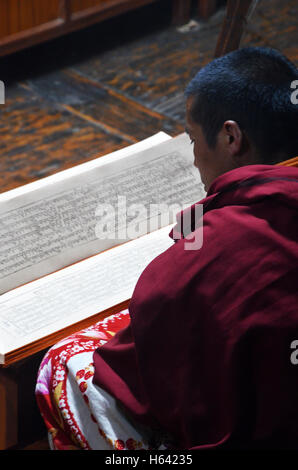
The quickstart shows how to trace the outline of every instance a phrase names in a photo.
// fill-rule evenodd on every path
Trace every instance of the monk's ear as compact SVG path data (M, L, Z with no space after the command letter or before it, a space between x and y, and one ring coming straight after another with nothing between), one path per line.
M224 122L222 130L222 135L226 149L226 150L230 155L232 157L236 156L241 155L243 149L244 139L243 133L239 126L237 122L232 120L228 120Z

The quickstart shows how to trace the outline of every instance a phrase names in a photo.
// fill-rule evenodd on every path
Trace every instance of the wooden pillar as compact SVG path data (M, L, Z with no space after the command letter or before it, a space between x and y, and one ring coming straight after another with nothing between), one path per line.
M172 15L172 24L177 25L181 25L186 23L189 21L190 17L191 0L173 0Z
M198 14L199 18L206 19L207 19L215 12L216 8L217 1L215 0L198 0Z
M253 0L227 0L226 16L225 16L221 31L217 41L215 53L215 57L219 57L230 52L239 48L240 41L242 36L244 27L248 13L252 4Z
M18 440L18 390L17 381L9 369L0 369L0 450L6 449L17 444Z
M71 15L70 2L69 0L59 0L59 17L63 19L64 21L64 23L69 23Z

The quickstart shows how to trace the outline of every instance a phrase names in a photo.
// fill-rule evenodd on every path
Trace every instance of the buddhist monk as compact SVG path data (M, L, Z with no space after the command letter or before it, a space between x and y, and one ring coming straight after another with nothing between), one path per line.
M38 402L51 437L51 447L58 449L78 448L91 449L172 449L176 450L298 448L298 367L295 353L298 343L298 173L295 157L298 153L298 106L293 99L293 84L298 78L297 67L278 51L266 48L243 48L214 60L198 72L187 86L186 127L194 153L194 164L200 173L207 193L203 201L203 220L194 222L189 233L181 232L184 214L195 214L195 205L177 215L177 225L172 231L173 245L149 264L138 281L128 309L55 345L47 354L41 365L36 391ZM198 249L186 250L185 245L201 231L204 244Z

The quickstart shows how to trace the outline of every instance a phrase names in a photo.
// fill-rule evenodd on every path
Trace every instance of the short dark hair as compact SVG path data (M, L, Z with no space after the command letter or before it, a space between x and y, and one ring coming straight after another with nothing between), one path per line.
M188 85L185 92L187 97L194 96L194 101L190 112L193 120L201 126L209 147L214 148L218 133L226 120L234 120L247 135L249 139L256 149L263 163L275 163L283 158L290 158L298 155L298 105L291 102L291 83L298 78L298 72L297 67L278 51L270 48L248 47L234 51L212 61L198 72Z

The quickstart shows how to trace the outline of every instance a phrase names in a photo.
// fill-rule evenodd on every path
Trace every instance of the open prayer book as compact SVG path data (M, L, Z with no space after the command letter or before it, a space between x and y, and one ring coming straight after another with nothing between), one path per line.
M205 194L198 170L193 165L193 150L186 133L173 138L161 132L149 138L120 150L2 194L0 200L0 364L6 365L15 362L51 345L65 336L88 326L108 315L127 307L138 279L144 269L153 259L172 245L173 241L169 236L177 212L201 199Z

